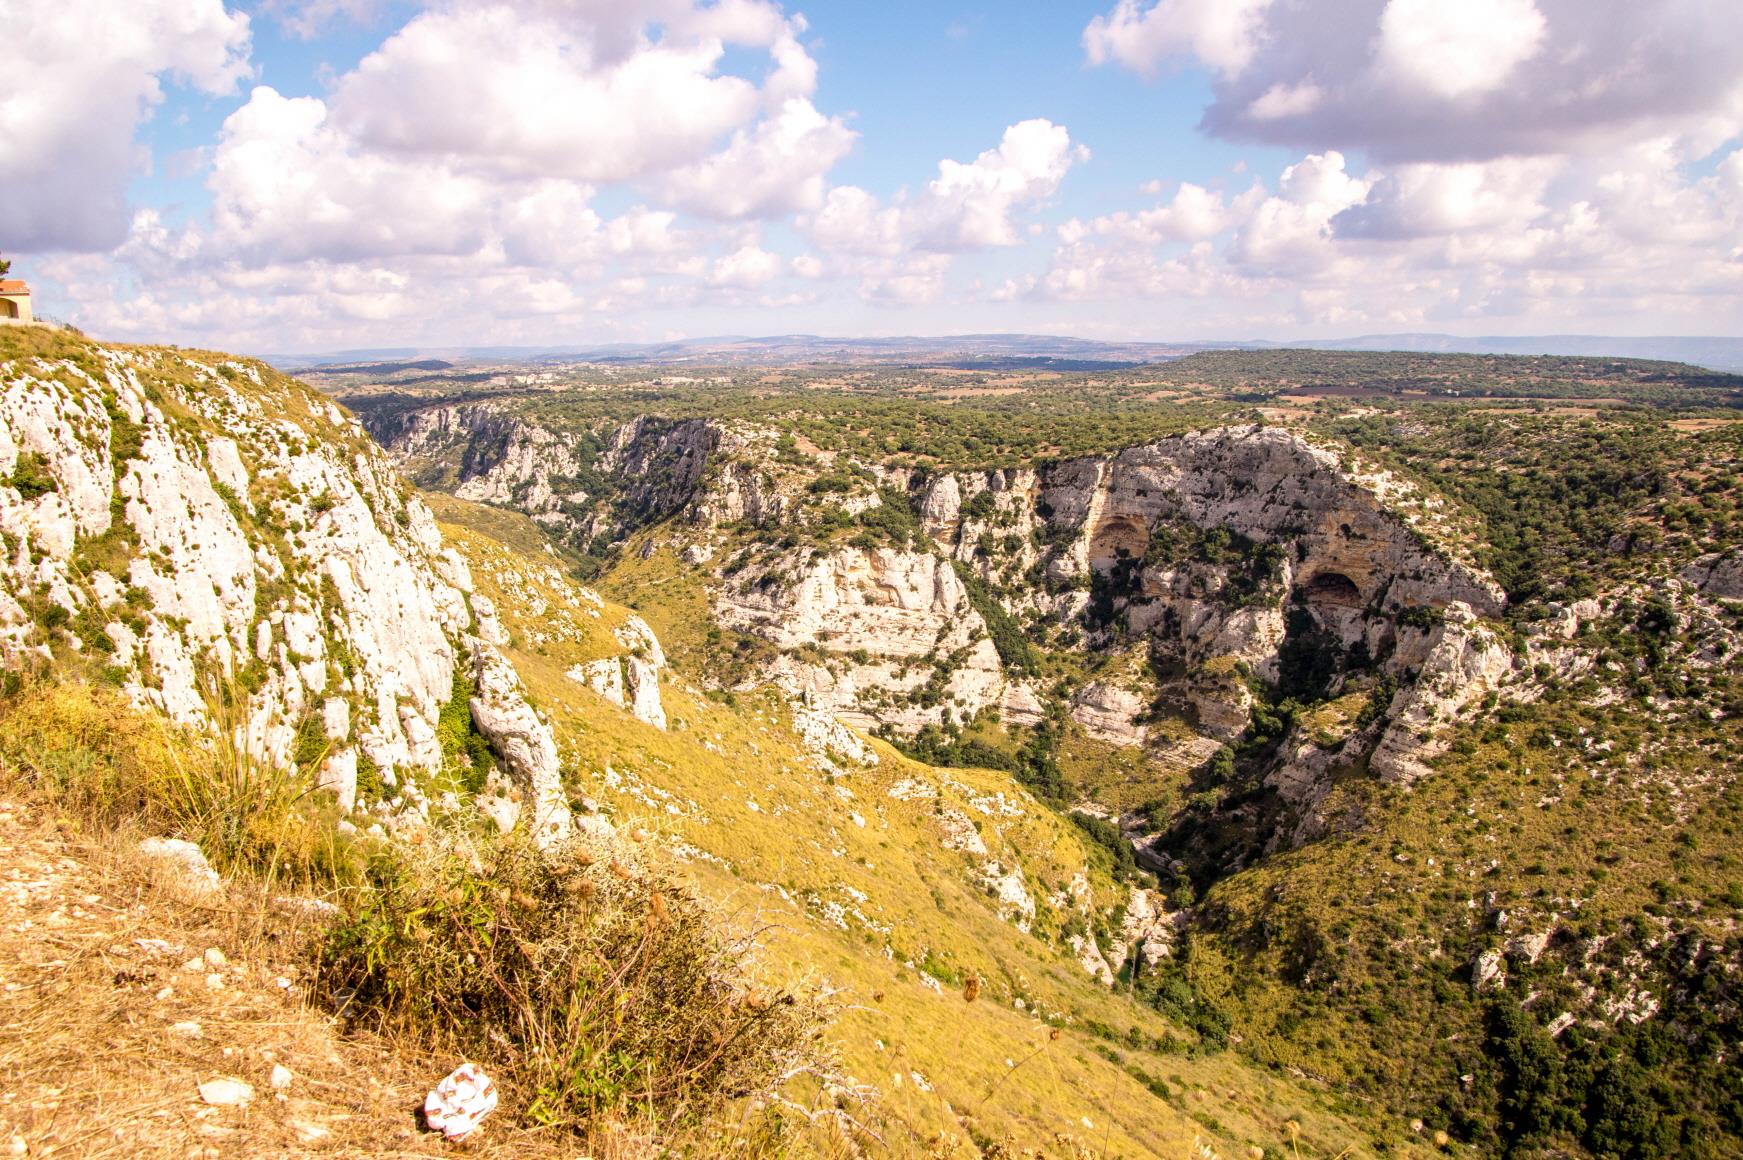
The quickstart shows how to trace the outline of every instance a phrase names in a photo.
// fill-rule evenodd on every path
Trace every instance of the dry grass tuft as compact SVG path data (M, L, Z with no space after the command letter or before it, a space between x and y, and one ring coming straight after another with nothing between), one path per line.
M363 863L362 847L335 829L336 814L330 803L312 796L304 779L266 764L239 744L241 722L229 696L211 696L215 727L209 735L195 736L135 709L121 697L80 683L39 679L0 701L0 756L10 781L20 782L80 824L99 832L123 828L195 841L221 873L255 877L274 884L334 887L358 881Z
M723 940L708 911L685 883L611 855L610 843L588 838L551 855L512 837L486 842L447 832L422 845L378 855L347 919L334 932L320 960L319 985L338 998L351 1024L429 1051L479 1059L534 1123L584 1131L606 1123L639 1121L661 1131L701 1123L735 1099L772 1096L788 1080L826 1070L818 1039L827 1013L820 997L758 987L745 970L747 947Z

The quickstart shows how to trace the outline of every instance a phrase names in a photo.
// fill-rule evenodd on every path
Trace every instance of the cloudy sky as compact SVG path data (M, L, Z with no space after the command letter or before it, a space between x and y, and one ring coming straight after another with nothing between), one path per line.
M379 346L594 342L735 333L922 334L1012 330L1145 339L1314 337L1423 329L1460 333L1743 334L1743 4L1730 0L1034 0L1002 3L720 0L0 0L0 249L37 288L39 310L105 336L277 353Z

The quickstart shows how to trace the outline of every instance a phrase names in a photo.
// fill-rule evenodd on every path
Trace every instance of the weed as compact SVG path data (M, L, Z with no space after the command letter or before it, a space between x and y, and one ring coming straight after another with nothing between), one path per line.
M607 841L583 840L549 856L515 835L481 845L452 834L377 855L353 912L334 932L320 960L319 980L328 993L343 997L351 1024L416 1042L422 1049L479 1058L520 1101L528 1121L582 1132L609 1119L638 1118L666 1128L700 1122L736 1098L769 1094L793 1076L819 1071L824 1063L816 1043L826 1013L821 999L759 988L745 971L744 947L723 941L696 895L676 879L626 864Z

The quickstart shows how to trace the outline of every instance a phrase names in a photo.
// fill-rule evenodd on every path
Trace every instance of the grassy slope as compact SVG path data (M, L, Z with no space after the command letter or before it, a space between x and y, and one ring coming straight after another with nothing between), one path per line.
M697 880L747 932L757 932L772 967L791 976L828 979L849 1006L835 1033L846 1070L879 1091L872 1124L897 1154L918 1153L937 1137L965 1136L1057 1149L1068 1136L1097 1154L1187 1156L1198 1140L1236 1156L1244 1148L1285 1149L1290 1119L1301 1125L1300 1155L1334 1155L1373 1133L1326 1112L1324 1095L1246 1065L1232 1054L1189 1057L1185 1034L1146 1008L1096 986L1051 945L1000 920L976 875L980 859L944 849L935 810L947 804L978 820L992 858L1021 863L1042 909L1036 931L1053 931L1063 918L1043 901L1083 869L1090 858L1076 830L997 774L920 766L881 746L879 765L830 780L797 743L778 698L748 695L731 706L703 697L679 677L661 689L672 730L647 727L563 675L567 666L614 651L599 632L624 614L608 603L595 619L503 540L526 542L537 532L516 517L441 499L444 532L470 559L478 589L495 599L514 642L509 650L539 702L556 720L573 789L609 810L618 824L685 851ZM683 658L684 591L649 583L648 618ZM1108 1041L1086 1031L1091 1023L1177 1045L1169 1054ZM939 790L940 801L893 799L888 788L901 781L923 781ZM1022 816L997 818L974 809L1002 792ZM1096 902L1105 908L1119 897L1110 880L1094 872ZM971 975L985 982L981 998L968 1003L958 989ZM1153 1095L1129 1070L1160 1080Z
M451 1056L429 1054L414 1039L347 1035L316 992L310 966L325 929L318 915L283 903L286 892L330 893L336 884L302 882L285 864L307 863L310 852L284 824L292 812L284 797L225 812L275 819L277 847L265 866L251 842L227 848L222 894L190 893L186 882L139 852L140 838L183 829L216 854L222 847L209 835L172 824L188 810L175 802L175 786L203 782L212 756L152 716L95 687L68 680L0 697L0 1035L0 1136L15 1155L109 1158L212 1156L442 1156L453 1151L440 1137L422 1132L412 1114L433 1082L455 1065ZM574 1156L574 1140L553 1132L522 1128L500 1114L467 1146L471 1156L533 1159ZM256 1091L252 1106L222 1108L203 1105L197 1086L220 1076L241 1079ZM280 1096L270 1085L275 1064L289 1068L290 1081ZM368 840L359 838L351 852L361 859Z

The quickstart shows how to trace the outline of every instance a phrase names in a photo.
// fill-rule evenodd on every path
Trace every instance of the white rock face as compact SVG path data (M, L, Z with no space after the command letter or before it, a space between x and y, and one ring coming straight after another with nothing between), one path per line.
M629 614L618 628L614 630L614 635L620 644L634 655L648 661L654 668L663 668L667 662L659 641L649 625L639 615Z
M620 708L625 707L625 686L622 661L616 656L575 665L565 673L571 679L586 685L599 695Z
M1085 972L1105 986L1112 986L1114 979L1114 972L1099 947L1093 933L1085 933L1080 935L1073 935L1069 941L1073 955Z
M356 750L348 748L331 755L323 763L317 775L317 787L335 793L341 811L348 813L355 808L357 791L358 756Z
M920 517L927 533L935 539L945 540L955 531L959 521L962 498L961 485L955 475L943 475L934 480L927 490L922 505Z
M559 755L551 728L525 700L518 675L506 659L491 646L478 639L473 646L474 693L469 704L473 722L490 743L507 770L531 800L533 835L541 845L554 845L568 838L572 830L572 816L561 783Z
M1545 930L1524 934L1509 940L1505 948L1508 956L1535 965L1549 947L1554 931Z
M1129 898L1121 928L1121 940L1124 944L1124 958L1135 956L1146 966L1154 966L1172 954L1175 932L1175 923L1164 909L1161 896L1157 892L1134 888Z
M925 655L935 647L967 643L968 624L979 622L951 565L937 556L881 548L870 550L845 548L809 564L790 587L722 592L716 610L723 624L745 631L755 631L784 649L826 640L831 651L848 652L860 649L904 657Z
M1456 602L1446 608L1446 621L1431 634L1417 681L1397 691L1389 709L1391 721L1370 759L1370 768L1387 781L1409 783L1429 774L1426 760L1445 750L1444 728L1457 721L1463 709L1492 691L1499 690L1512 671L1516 659L1495 631L1480 625L1470 607Z
M360 761L367 756L386 784L406 787L402 809L420 808L406 779L438 769L443 759L434 724L449 698L471 614L432 518L354 421L309 389L258 366L168 349L110 349L87 343L76 360L0 361L0 479L24 481L24 487L0 486L0 530L13 550L0 554L0 660L12 665L59 650L82 653L114 669L124 692L189 726L211 728L209 705L222 697L243 703L240 742L266 761L289 767L305 721L312 717L331 748L316 779L351 805ZM58 626L40 611L55 605L67 614Z
M1468 562L1453 514L1442 501L1279 428L1240 427L1199 432L1048 468L948 473L929 478L914 502L936 552L837 546L822 554L801 548L739 573L720 570L714 610L722 625L769 640L783 652L760 675L861 727L889 724L904 733L994 708L1018 724L1034 724L1046 713L1036 693L1003 665L950 560L971 567L1005 599L1009 614L1065 625L1084 617L1090 581L1125 568L1127 590L1114 592L1107 611L1125 640L1150 640L1186 674L1162 689L1105 681L1075 690L1068 711L1095 738L1122 745L1145 745L1150 733L1135 720L1157 697L1188 706L1194 726L1219 741L1236 738L1250 722L1252 695L1242 671L1276 680L1291 598L1303 601L1317 626L1346 650L1391 657L1399 612L1462 603L1482 618L1500 613L1500 588ZM1155 557L1156 536L1172 527L1197 529L1274 547L1270 575L1254 580L1240 574L1241 562L1200 556L1190 537L1181 558ZM1038 559L1036 539L1059 545L1047 564L1051 593L1024 577ZM944 695L920 706L911 694L944 676ZM906 475L872 464L883 487L905 487ZM1400 655L1383 663L1396 676L1423 658ZM710 476L695 504L712 504ZM1245 595L1230 586L1257 584Z
M976 855L988 854L988 849L980 833L970 818L959 810L947 809L938 814L938 822L943 834L941 843L945 849L964 852Z
M805 565L792 586L722 586L715 599L715 615L723 625L768 639L787 651L817 644L833 657L827 665L790 654L781 656L764 675L793 696L863 728L887 721L909 731L940 721L948 710L967 716L985 706L1000 704L1012 686L951 562L935 554L894 550L846 548ZM941 667L947 674L942 697L934 705L908 704L868 708L868 701L911 692L927 684ZM863 664L847 655L865 653ZM1018 693L1019 713L1028 708Z
M1144 699L1132 690L1098 682L1091 682L1079 691L1073 701L1071 716L1094 738L1120 745L1141 745L1148 731L1134 720L1148 707Z
M829 772L843 772L841 762L864 767L876 766L880 760L876 751L866 741L827 712L801 702L792 706L792 725L802 744L817 763Z
M662 730L667 728L667 719L661 701L659 689L659 670L652 661L632 655L624 659L625 687L631 713L640 720Z
M620 656L602 658L572 666L564 675L585 685L614 705L627 710L638 719L661 730L668 729L668 721L660 695L660 674L667 661L655 634L642 618L632 614L613 632L618 643L630 651Z

